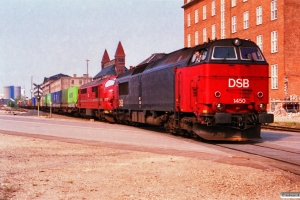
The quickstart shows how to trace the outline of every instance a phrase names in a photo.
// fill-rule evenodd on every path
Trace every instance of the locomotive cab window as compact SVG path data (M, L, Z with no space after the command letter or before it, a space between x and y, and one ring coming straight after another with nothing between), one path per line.
M264 61L264 59L259 49L255 47L240 47L240 52L241 56L240 54L242 60L247 60L260 61Z
M213 50L212 59L217 60L237 60L236 48L233 46L221 47L215 46Z
M207 55L207 49L199 49L198 51L197 49L193 55L192 60L191 58L191 62L190 64L198 63L204 61L206 59Z

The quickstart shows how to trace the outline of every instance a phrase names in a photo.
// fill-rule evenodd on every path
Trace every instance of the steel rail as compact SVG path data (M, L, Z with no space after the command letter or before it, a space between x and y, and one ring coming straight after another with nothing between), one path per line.
M262 128L262 129L275 130L281 131L294 132L299 132L300 134L300 128L297 128L282 126L266 125L263 125Z
M300 153L295 151L288 150L272 147L265 146L258 143L258 144L245 143L243 144L231 144L233 143L227 144L217 144L215 143L214 145L224 148L230 149L236 151L241 152L252 155L258 156L269 159L270 159L276 162L275 163L271 162L268 163L272 166L283 170L300 176L300 163L299 159L300 157Z

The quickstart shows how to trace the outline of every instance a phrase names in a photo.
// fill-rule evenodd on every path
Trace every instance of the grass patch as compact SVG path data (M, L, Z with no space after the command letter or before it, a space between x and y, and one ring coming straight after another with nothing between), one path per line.
M292 128L300 128L300 123L296 122L273 122L275 123L271 123L268 125L275 126L280 126Z
M12 198L14 192L16 192L19 188L14 186L7 183L3 184L1 184L0 187L0 199L3 200L7 200Z

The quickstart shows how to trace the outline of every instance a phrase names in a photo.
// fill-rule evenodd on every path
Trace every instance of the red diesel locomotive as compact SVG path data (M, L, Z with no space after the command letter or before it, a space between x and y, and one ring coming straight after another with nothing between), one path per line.
M240 141L260 138L261 124L273 122L275 116L267 113L267 105L269 101L269 66L259 48L254 42L236 38L234 39L225 39L212 41L192 48L184 48L165 55L160 59L150 63L146 63L124 73L117 77L113 86L114 94L104 110L104 116L111 121L128 124L148 124L165 127L168 133L196 136L208 140L219 140ZM82 95L83 88L78 96ZM197 59L196 54L200 55Z
M110 77L103 79L90 82L81 86L78 92L77 110L76 114L78 114L81 116L92 116L97 118L102 121L105 120L104 113L105 112L111 112L113 109L112 105L114 100L115 92L114 90L115 86L114 87L116 76L110 76ZM111 121L109 117L106 117L106 121L107 120Z

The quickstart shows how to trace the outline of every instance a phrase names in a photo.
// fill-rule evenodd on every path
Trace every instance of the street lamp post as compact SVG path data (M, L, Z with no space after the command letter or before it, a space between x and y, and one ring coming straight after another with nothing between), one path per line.
M87 79L89 77L88 72L88 64L89 60L87 58L86 62L87 60Z
M32 87L33 83L33 76L31 76L31 90L30 91L31 95L31 99L32 99L32 95L33 91Z

